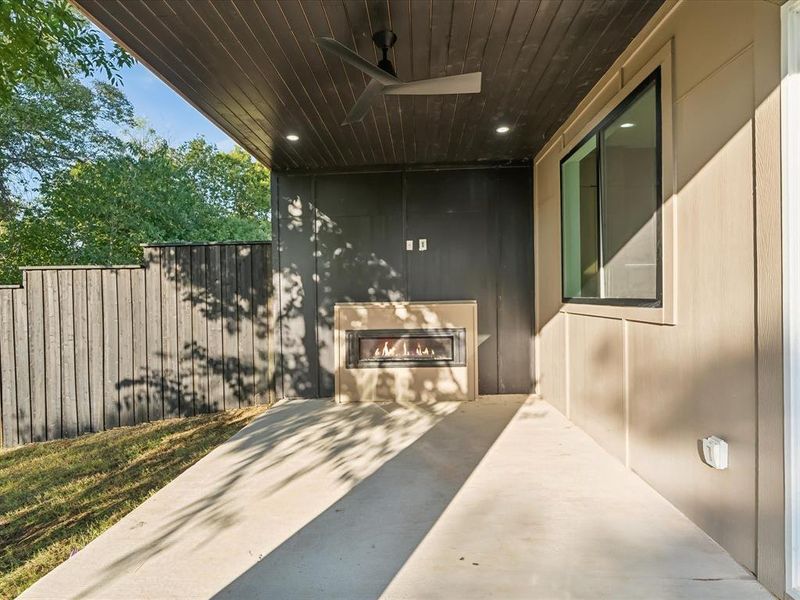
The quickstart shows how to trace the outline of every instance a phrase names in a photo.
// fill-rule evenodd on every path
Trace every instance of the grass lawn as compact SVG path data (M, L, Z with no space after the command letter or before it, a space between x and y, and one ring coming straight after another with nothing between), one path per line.
M264 405L240 410L165 421L118 429L73 439L34 444L10 450L0 450L0 599L13 598L89 542L178 475L265 410Z

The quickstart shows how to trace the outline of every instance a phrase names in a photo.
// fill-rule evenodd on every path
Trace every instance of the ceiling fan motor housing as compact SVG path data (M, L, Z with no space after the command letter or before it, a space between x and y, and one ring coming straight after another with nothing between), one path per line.
M383 50L391 49L397 41L397 36L392 30L383 30L375 33L372 37L373 40L376 45Z
M397 36L392 30L381 30L372 35L373 42L382 50L383 57L378 63L379 68L395 77L397 76L396 72L392 63L388 58L388 52L397 41Z

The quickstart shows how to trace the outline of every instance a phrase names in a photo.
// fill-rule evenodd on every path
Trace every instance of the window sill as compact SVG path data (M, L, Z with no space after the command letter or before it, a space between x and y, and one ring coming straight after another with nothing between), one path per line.
M673 311L664 306L660 307L627 306L570 302L571 303L563 303L560 312L568 314L633 321L661 325L677 325Z

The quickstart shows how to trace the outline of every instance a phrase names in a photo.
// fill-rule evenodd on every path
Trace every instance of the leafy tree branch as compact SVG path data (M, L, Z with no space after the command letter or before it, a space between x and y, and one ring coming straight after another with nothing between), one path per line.
M107 48L98 32L65 0L14 0L0 2L0 103L10 101L17 86L21 84L34 88L56 84L75 76L89 77L101 72L113 85L121 83L120 70L134 63L133 58L117 45Z

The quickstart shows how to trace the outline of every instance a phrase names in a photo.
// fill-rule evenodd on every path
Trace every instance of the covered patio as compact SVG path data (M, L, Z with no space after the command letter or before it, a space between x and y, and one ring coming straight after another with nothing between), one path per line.
M182 1L72 0L90 18L272 170L273 372L278 406L29 591L30 598L63 590L86 597L258 597L767 598L787 590L781 269L781 1L645 0L554 0ZM436 345L407 349L409 336L416 342L438 336ZM704 440L720 452L718 462L702 454ZM458 323L451 317L456 303L465 309Z
M560 598L752 600L772 598L753 577L687 518L545 402L522 396L495 396L464 403L337 405L325 400L283 401L152 497L107 532L25 592L21 598L324 598L354 600L377 598Z

